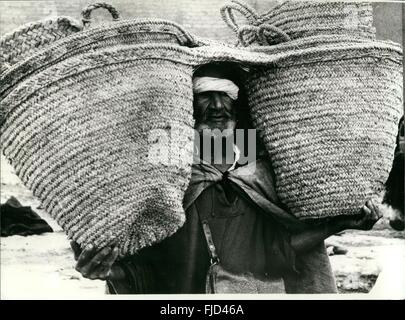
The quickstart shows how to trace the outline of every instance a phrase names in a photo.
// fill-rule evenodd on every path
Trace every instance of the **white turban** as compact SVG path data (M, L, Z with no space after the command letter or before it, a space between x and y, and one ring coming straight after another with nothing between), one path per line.
M193 90L195 94L208 91L218 91L225 92L233 100L237 100L239 88L231 80L211 77L195 77L193 80Z

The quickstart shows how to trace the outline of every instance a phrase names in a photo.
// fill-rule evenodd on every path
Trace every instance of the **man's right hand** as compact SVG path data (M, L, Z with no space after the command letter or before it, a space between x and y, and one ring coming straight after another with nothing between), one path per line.
M121 280L125 278L125 273L119 266L114 263L118 256L118 247L106 247L100 250L91 245L82 250L77 242L71 241L70 245L74 253L75 260L77 261L75 268L75 270L82 274L83 277L94 280Z
M362 208L360 216L352 217L350 216L344 217L343 222L344 227L341 229L352 229L363 230L367 231L372 229L375 224L382 216L382 212L379 205L371 199L369 199Z

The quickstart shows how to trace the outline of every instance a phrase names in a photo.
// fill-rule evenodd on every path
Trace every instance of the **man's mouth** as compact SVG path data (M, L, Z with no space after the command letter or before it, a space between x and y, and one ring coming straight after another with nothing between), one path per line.
M212 117L208 120L215 121L222 121L226 119L225 117Z
M223 121L227 119L227 116L222 114L212 114L207 117L208 122L209 121L217 122L219 121Z

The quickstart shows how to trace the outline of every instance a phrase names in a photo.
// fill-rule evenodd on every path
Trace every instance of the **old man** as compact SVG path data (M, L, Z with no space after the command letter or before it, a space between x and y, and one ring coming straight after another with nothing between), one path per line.
M200 158L193 166L192 178L184 199L184 208L186 212L186 222L175 234L152 246L141 249L136 255L117 261L118 249L108 247L100 250L92 247L81 250L76 243L71 243L77 262L76 268L85 278L107 280L109 293L205 293L207 273L212 263L219 261L224 269L235 275L249 274L258 281L257 292L316 293L333 293L337 291L328 256L323 241L331 235L346 229L370 229L380 217L379 211L372 201L368 199L356 218L339 217L305 224L292 216L279 200L275 190L275 177L270 162L257 139L235 139L236 129L247 130L251 127L241 84L243 72L237 67L227 64L211 64L199 68L194 75L194 106L195 128L201 139L196 141L196 154ZM230 158L226 142L220 150L208 146L207 136L214 146L219 140L234 141ZM247 150L251 150L245 143L255 143L255 161L239 161Z

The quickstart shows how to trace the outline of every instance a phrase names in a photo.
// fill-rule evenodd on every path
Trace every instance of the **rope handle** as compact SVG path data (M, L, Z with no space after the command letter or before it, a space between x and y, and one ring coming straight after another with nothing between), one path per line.
M244 17L245 17L248 22L253 23L259 18L258 13L250 6L245 3L241 2L237 0L231 0L231 3L224 5L220 10L221 16L224 21L233 31L237 33L239 29L239 26L236 21L233 11L237 11Z
M111 5L107 3L95 3L88 6L82 10L82 18L83 26L85 27L89 27L91 22L91 15L92 11L101 8L108 10L112 16L114 22L120 19L120 15L118 11Z
M256 11L256 10L247 4L238 0L231 0L228 4L224 5L220 10L222 18L227 25L236 33L240 44L245 47L248 46L256 40L262 45L271 45L270 39L271 39L270 35L274 33L281 37L283 41L290 41L291 39L288 34L281 29L273 25L264 23L260 15ZM235 18L234 11L238 12L247 20L245 25L239 26Z
M258 38L257 36L258 30L259 32L259 27L250 25L245 25L241 27L237 30L237 33L239 42L242 46L246 47L248 46ZM250 34L250 39L246 39L246 35L249 34ZM259 40L260 42L260 37Z
M242 46L246 47L252 43L256 40L258 40L259 44L264 45L271 45L270 39L271 41L270 32L275 33L281 37L285 42L291 40L290 36L285 32L281 29L273 25L269 24L263 24L259 26L248 25L244 25L237 30L239 42ZM247 35L250 35L250 38L247 38Z
M269 31L275 33L283 38L284 42L287 42L291 40L290 36L285 32L281 29L273 25L269 24L262 24L257 32L258 37L261 41L266 43L270 45L271 44L269 41L270 37L268 35L269 35ZM267 31L267 35L266 34Z

